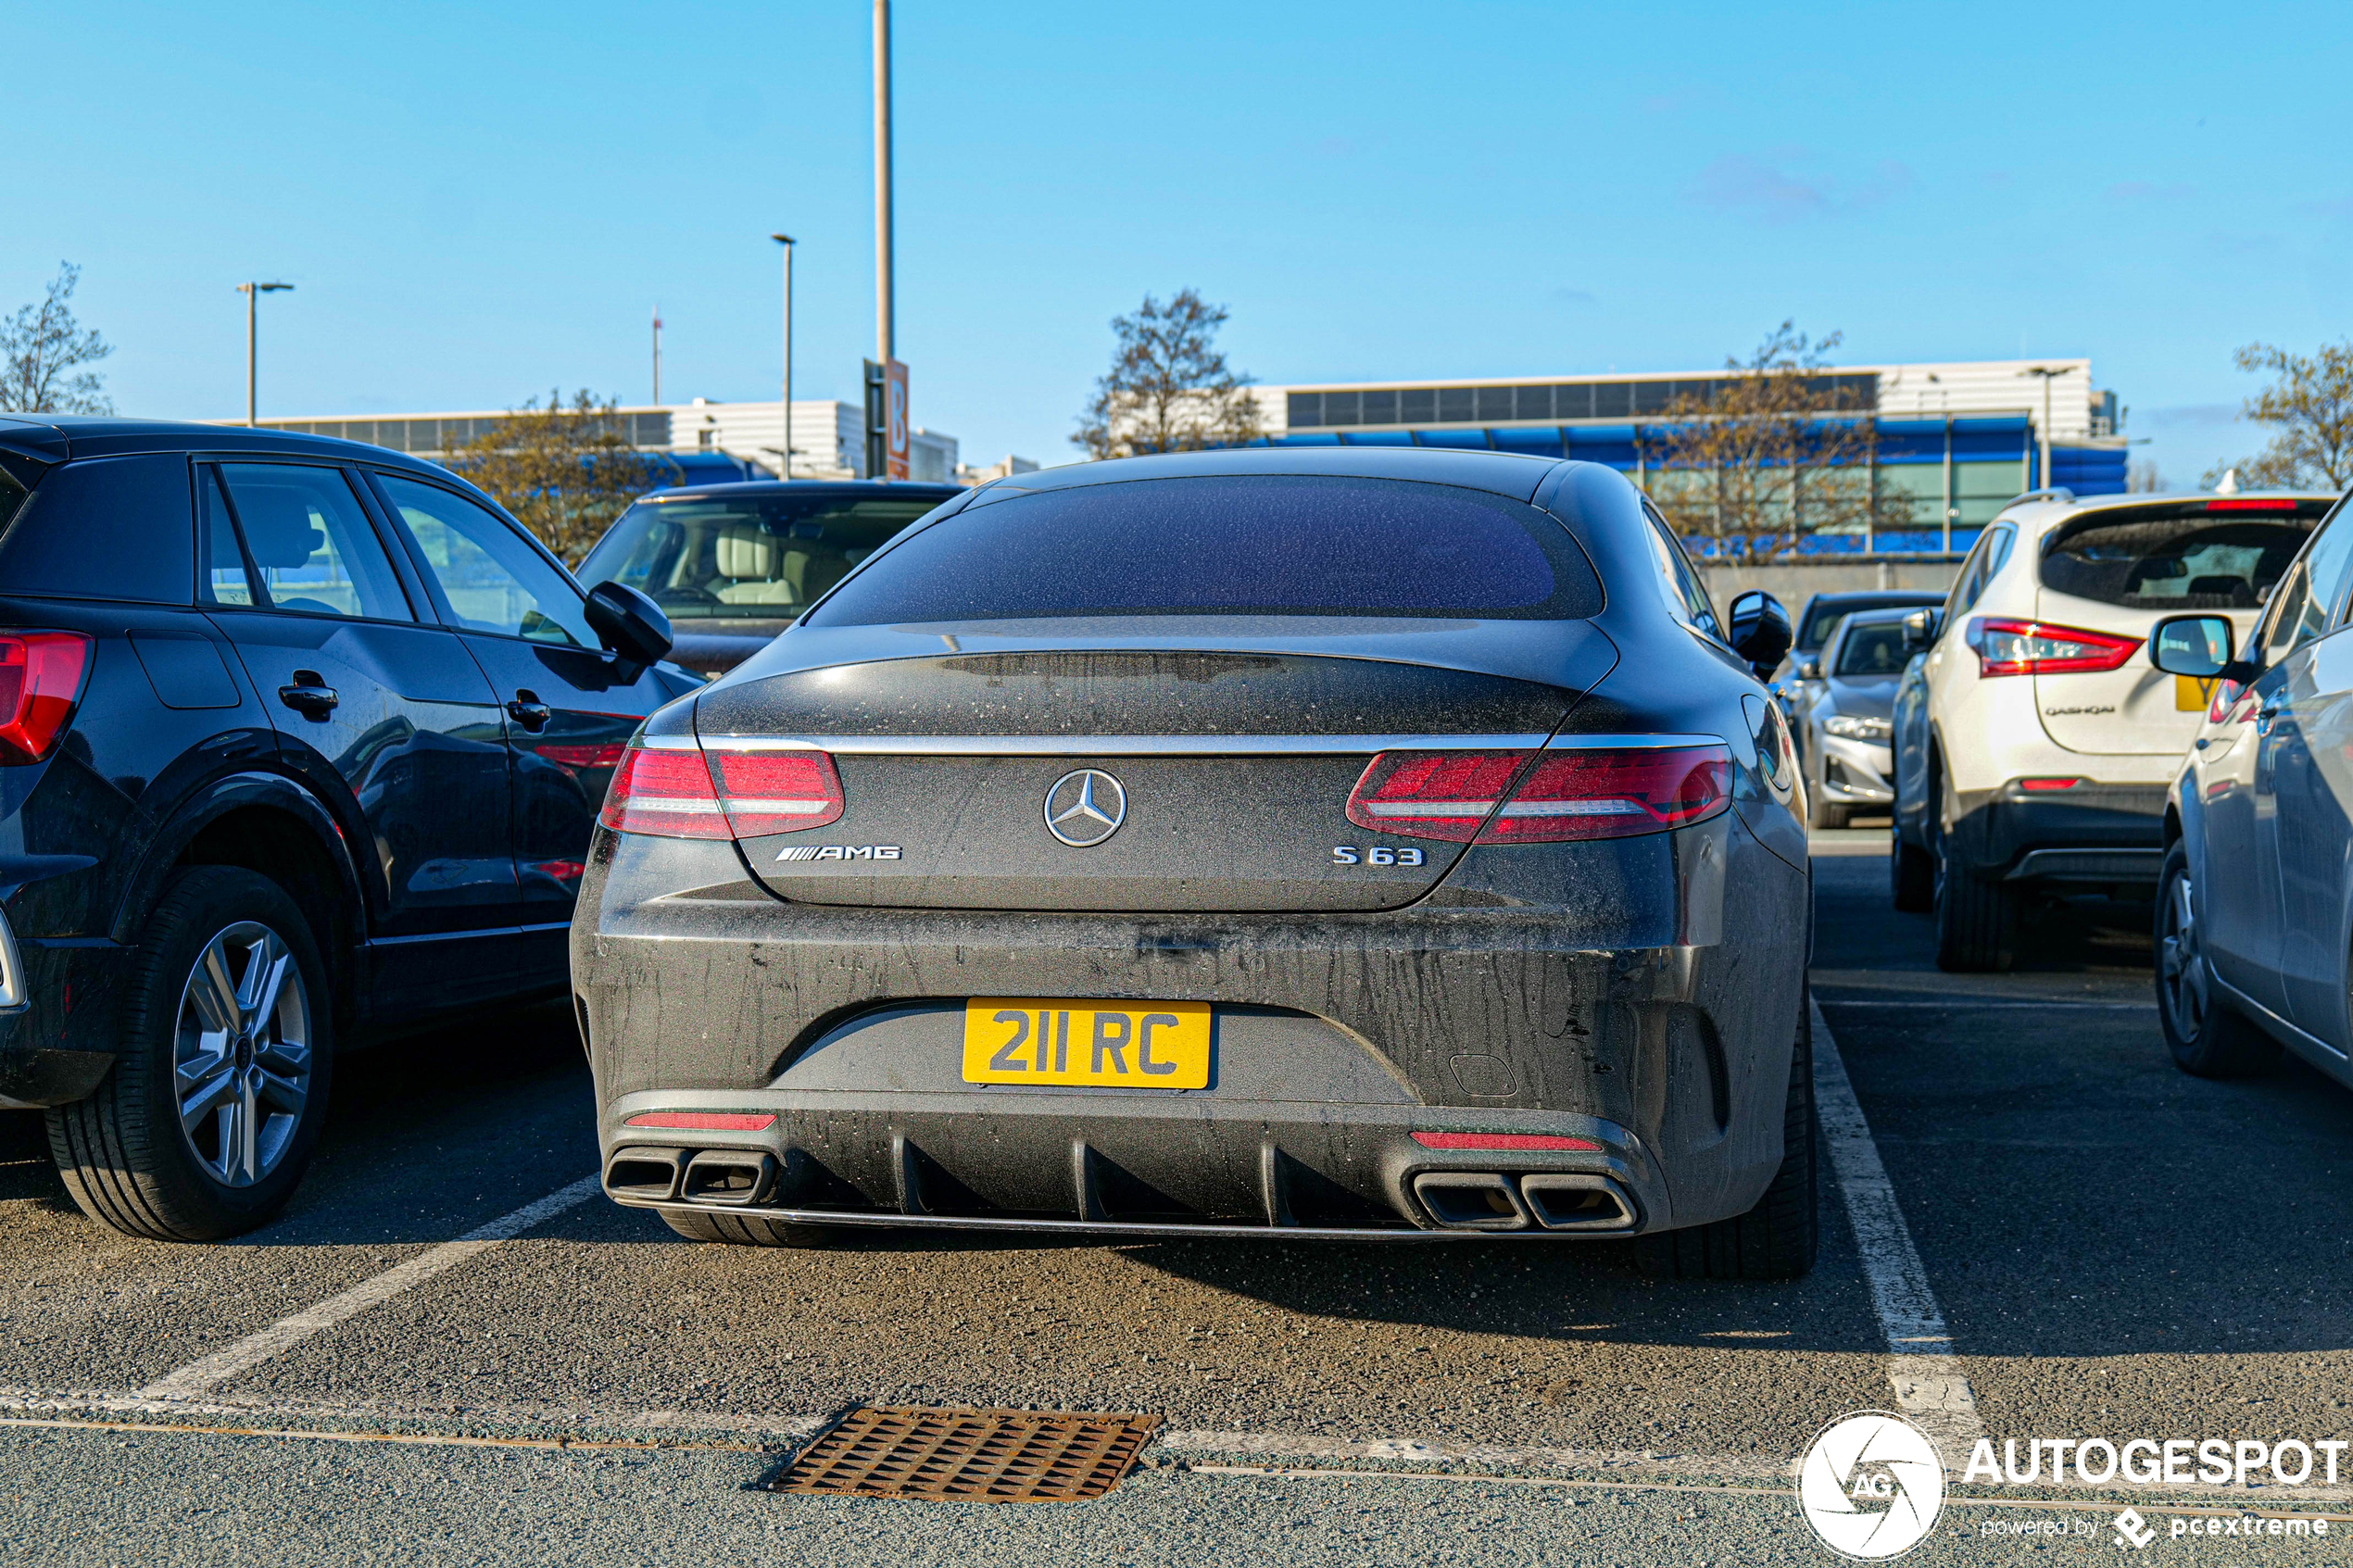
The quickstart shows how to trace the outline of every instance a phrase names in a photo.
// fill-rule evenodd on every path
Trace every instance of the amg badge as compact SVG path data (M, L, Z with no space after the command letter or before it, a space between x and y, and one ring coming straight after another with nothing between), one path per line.
M896 860L901 859L901 847L895 845L872 845L851 846L830 845L826 846L789 846L782 849L775 858L777 862L795 862L819 860Z

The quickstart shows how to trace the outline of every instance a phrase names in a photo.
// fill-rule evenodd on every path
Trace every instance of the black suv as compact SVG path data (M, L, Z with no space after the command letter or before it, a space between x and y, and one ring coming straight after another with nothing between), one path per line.
M125 1233L167 1239L215 1239L259 1225L284 1204L317 1143L334 1055L446 1014L562 994L567 929L607 779L645 714L699 683L662 659L668 623L645 596L614 583L586 595L561 564L479 492L445 470L371 445L266 431L107 419L0 417L0 1108L42 1108L64 1184L88 1214Z

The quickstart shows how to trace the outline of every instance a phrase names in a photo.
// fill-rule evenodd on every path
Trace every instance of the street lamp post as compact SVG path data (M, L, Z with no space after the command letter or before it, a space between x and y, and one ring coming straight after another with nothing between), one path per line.
M295 285L280 282L249 282L236 285L238 291L246 294L248 301L247 336L247 426L257 426L256 365L257 317L256 304L259 293L291 291Z
M2052 484L2051 472L2051 389L2053 380L2070 374L2073 367L2033 366L2020 371L2020 375L2040 378L2043 389L2043 416L2039 431L2039 469L2037 488L2050 488Z
M893 244L891 69L889 0L874 0L874 88L875 181L877 342L879 361L887 366L895 357L895 320Z
M788 234L775 232L770 237L783 247L783 324L782 332L783 364L782 398L784 434L782 459L784 480L792 478L793 441L792 402L793 395L793 260L796 239Z

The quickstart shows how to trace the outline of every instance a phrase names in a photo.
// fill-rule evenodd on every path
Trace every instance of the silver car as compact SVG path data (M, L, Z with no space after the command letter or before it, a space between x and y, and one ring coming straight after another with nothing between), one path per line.
M1855 814L1889 810L1894 803L1891 709L1896 686L1910 656L1906 647L1904 624L1910 609L1899 608L1855 612L1844 619L1818 657L1798 667L1806 706L1799 714L1812 828L1840 828Z

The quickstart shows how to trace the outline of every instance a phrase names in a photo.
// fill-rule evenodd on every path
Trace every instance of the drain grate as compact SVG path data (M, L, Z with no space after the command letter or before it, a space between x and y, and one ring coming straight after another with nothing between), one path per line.
M1083 1500L1104 1495L1126 1475L1162 1421L1161 1416L1015 1411L866 1407L858 1410L800 1453L769 1488L786 1493L1015 1502Z

